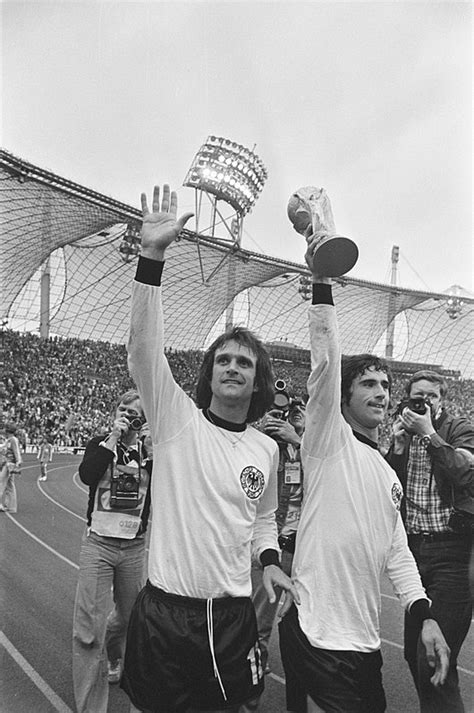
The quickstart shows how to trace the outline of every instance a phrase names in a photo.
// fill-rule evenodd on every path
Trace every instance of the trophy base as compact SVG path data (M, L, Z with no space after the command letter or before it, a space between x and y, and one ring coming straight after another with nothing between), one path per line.
M359 253L357 245L351 239L341 236L332 236L324 239L321 244L317 247L315 259L320 274L329 277L338 277L344 275L353 268L357 261Z

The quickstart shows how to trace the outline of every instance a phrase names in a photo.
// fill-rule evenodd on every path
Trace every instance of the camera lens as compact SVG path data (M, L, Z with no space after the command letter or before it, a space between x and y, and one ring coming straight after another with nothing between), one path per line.
M142 427L143 423L142 419L138 417L135 417L129 420L130 428L135 431L139 431Z
M424 414L426 410L426 403L423 397L416 397L418 398L413 398L409 400L408 404L408 408L418 414Z

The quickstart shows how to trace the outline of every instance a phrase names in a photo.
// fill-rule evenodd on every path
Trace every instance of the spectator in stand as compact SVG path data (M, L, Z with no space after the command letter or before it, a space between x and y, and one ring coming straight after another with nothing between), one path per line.
M275 600L275 585L294 592L291 580L280 570L275 518L277 451L274 441L247 423L260 419L273 401L273 380L269 357L260 341L247 329L236 327L215 340L204 357L197 388L198 407L174 381L163 348L164 336L160 286L166 248L178 237L190 213L176 220L177 196L165 184L160 207L159 187L155 187L151 213L142 194L143 224L141 232L142 250L132 291L132 308L129 347L129 364L149 420L154 448L160 453L154 462L153 517L150 537L149 580L136 601L129 625L122 685L139 711L183 712L198 709L236 713L240 705L259 694L263 687L255 614L251 599L251 547L265 569L264 576L268 596Z
M47 481L47 471L48 463L52 462L54 449L52 445L48 436L45 436L39 448L37 458L40 462L40 474L39 481Z
M79 575L74 610L73 637L73 683L77 713L106 713L108 702L108 683L118 683L128 622L133 603L144 582L145 538L150 506L149 486L150 482L152 447L139 396L135 390L123 393L118 402L111 431L106 435L97 435L88 443L79 470L80 479L89 487L86 531L82 540ZM111 589L114 605L111 612Z
M17 493L15 483L15 477L21 474L22 459L19 442L16 436L17 425L12 422L7 422L5 426L5 437L1 446L2 452L2 464L0 472L0 511L5 511L13 513L17 513Z
M26 429L29 445L38 446L45 432L50 433L53 445L82 446L94 435L109 427L107 414L114 408L116 394L134 387L127 370L125 346L87 340L57 338L41 339L36 335L3 330L4 351L12 356L5 365L5 378L0 387L0 397L4 418L22 424L16 434L22 447L21 430ZM202 358L202 351L182 351L167 349L166 354L173 375L177 382L188 394L192 394ZM446 405L454 416L464 415L474 420L474 384L472 380L448 379L450 398ZM309 373L309 364L292 365L276 362L279 376L285 380L293 393L303 393ZM385 453L389 448L391 431L389 418L380 430L380 448ZM396 400L402 389L401 374L395 374L392 398Z
M430 609L430 605L408 546L399 510L402 492L398 478L377 449L378 427L383 421L389 403L391 379L387 364L376 356L363 354L341 358L338 331L330 278L319 273L316 250L323 234L307 236L306 260L313 275L313 303L309 310L311 352L313 368L308 383L309 398L301 454L304 471L304 498L298 530L292 575L301 598L301 605L290 609L280 622L280 647L287 680L287 708L296 712L382 713L386 706L381 674L382 660L380 648L381 575L387 573L402 604L419 623L430 664L434 669L430 685L442 686L447 674L449 650Z
M408 615L405 618L405 656L417 688L422 713L462 713L464 709L458 683L457 658L470 626L472 615L472 594L470 590L469 573L474 521L474 427L466 418L454 417L443 408L448 388L443 377L433 371L425 370L413 374L407 382L402 410L393 426L393 443L386 458L397 473L405 490L404 515L409 545L417 562L426 591L432 602L431 608L451 650L449 670L445 686L433 688L430 684L430 672L424 649L419 643L420 623Z

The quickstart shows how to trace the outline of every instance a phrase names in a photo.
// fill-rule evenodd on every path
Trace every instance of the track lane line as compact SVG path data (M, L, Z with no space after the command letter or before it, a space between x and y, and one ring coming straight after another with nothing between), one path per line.
M43 547L63 561L77 570L79 569L79 565L76 564L61 554L56 550L47 544L42 540L35 535L18 521L11 513L5 512L4 514L18 527L25 533Z
M50 687L14 646L2 631L0 631L0 644L39 690L48 701L57 713L74 713L67 705Z
M49 500L55 505L85 523L87 519L77 514L53 498L44 490L44 486L37 480L37 486L43 496ZM59 466L58 467L50 469L50 473L56 470L61 470L64 468ZM77 470L73 475L73 483L77 474ZM74 463L69 465L75 465Z

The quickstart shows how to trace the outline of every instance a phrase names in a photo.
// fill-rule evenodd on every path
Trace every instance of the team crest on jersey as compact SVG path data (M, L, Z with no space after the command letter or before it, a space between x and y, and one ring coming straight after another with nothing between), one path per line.
M400 510L401 503L403 495L403 493L402 489L399 484L395 483L394 483L391 491L392 499L394 503L397 510Z
M262 494L265 482L263 473L254 466L247 466L242 470L240 477L241 486L246 494L250 499L256 499Z

